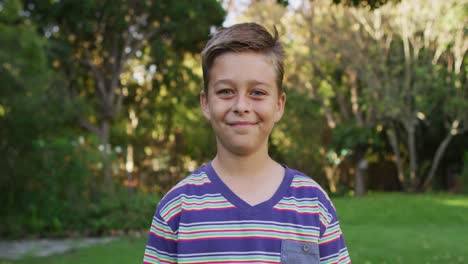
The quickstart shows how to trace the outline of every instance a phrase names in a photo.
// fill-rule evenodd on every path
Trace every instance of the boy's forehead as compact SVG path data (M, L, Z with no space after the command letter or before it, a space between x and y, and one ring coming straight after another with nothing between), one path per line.
M212 85L214 86L223 85L234 85L236 84L236 80L232 79L216 79L218 80L214 80ZM266 81L264 81L259 78L257 79L252 79L246 80L246 82L249 86L256 85L260 85L269 86L273 83Z
M250 81L248 82L267 83L276 82L276 73L275 66L271 59L266 55L262 53L250 52L227 52L216 57L210 70L210 83L225 83L234 81L240 79L245 79Z
M233 51L228 51L220 54L214 58L212 65L214 67L215 62L230 60L228 61L244 59L260 61L264 62L268 64L273 67L274 66L274 62L272 58L267 53L254 51L243 51L239 52Z

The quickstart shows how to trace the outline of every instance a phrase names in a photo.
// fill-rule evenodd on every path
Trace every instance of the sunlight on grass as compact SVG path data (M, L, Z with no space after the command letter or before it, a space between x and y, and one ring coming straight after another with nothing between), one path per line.
M468 208L468 199L464 198L466 199L446 199L438 201L441 204L446 205L459 207L463 207Z

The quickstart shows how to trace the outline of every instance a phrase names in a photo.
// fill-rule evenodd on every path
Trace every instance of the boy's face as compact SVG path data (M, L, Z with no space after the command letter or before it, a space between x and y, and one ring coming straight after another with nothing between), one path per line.
M231 52L221 55L214 60L210 73L210 80L208 86L208 94L202 93L200 99L204 115L210 122L216 135L218 151L226 151L238 155L247 155L267 146L269 135L275 123L281 119L285 103L285 93L279 95L276 83L276 71L266 55L250 52L235 53Z

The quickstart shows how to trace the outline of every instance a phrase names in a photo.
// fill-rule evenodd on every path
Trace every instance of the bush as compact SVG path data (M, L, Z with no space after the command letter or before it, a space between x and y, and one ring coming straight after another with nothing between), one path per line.
M86 217L82 221L81 231L95 235L109 234L112 230L128 231L133 230L148 229L151 223L151 221L156 205L159 200L159 196L141 193L135 193L133 194L126 189L120 188L115 194L109 195L105 195L100 199L92 203L86 213Z
M97 236L113 234L116 230L121 233L136 230L148 229L157 203L161 197L153 195L141 193L130 193L122 188L116 193L111 195L101 194L100 198L88 204L84 201L74 204L69 201L64 201L61 205L57 203L52 206L39 207L37 204L31 204L24 212L18 211L13 214L8 215L3 219L7 222L2 228L2 237L12 238L31 237L61 237L73 235L92 236ZM57 197L50 197L51 202Z
M98 176L101 170L92 165L99 163L101 157L94 140L73 140L73 138L64 136L48 140L38 140L33 143L29 151L25 151L21 158L12 160L16 169L1 179L7 183L0 188L4 199L3 206L0 210L0 236L9 238L49 236L58 237L72 234L95 235L109 234L113 230L121 230L148 229L157 202L159 198L155 196L141 193L130 193L122 187L112 194L106 193L98 188L101 184Z

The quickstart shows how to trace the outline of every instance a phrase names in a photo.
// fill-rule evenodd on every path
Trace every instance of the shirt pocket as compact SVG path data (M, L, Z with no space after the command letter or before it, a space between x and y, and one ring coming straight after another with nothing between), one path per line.
M281 245L281 264L320 264L320 258L318 244L312 243L301 242L289 240L282 240Z

